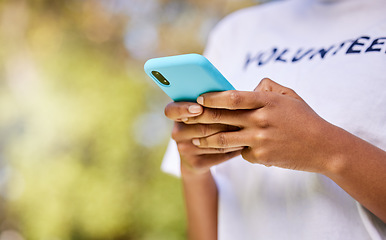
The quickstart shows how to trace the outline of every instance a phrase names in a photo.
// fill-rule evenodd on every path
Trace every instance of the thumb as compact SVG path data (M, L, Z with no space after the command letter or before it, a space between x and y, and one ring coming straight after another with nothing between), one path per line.
M293 90L289 88L283 86L275 82L268 78L263 78L258 85L254 90L256 92L264 92L262 91L268 92L272 92L280 94L289 96L303 101L303 99Z

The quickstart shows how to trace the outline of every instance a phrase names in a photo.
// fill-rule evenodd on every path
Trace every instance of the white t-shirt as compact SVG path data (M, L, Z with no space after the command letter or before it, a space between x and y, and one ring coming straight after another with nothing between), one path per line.
M205 56L212 62L238 90L253 90L263 77L268 77L282 85L293 89L324 119L385 150L386 144L386 0L288 0L277 2L273 2L239 11L222 20L211 34ZM252 239L265 239L270 240L281 239L340 239L386 239L386 225L360 205L335 183L323 175L251 164L239 157L211 168L219 190L219 240ZM171 143L165 155L162 167L167 172L179 174L179 157L175 143Z

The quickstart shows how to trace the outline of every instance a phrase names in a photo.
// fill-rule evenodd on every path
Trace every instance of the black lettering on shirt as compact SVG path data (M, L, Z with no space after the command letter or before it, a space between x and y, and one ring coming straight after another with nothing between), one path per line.
M247 54L246 61L244 67L245 70L248 66L250 64L255 61L256 61L258 66L261 66L266 64L271 60L273 59L275 55L278 50L277 48L273 48L270 52L260 52L254 57L249 53ZM265 56L269 55L268 56L268 57Z
M362 42L359 41L363 39L369 40L371 38L367 36L362 36L360 37L354 41L348 49L346 53L347 54L356 54L361 53L361 50L355 49L354 48L354 47L359 46L363 46L366 44Z
M324 59L325 55L331 50L335 47L334 46L333 44L329 49L325 50L327 49L322 48L318 50L312 55L310 56L310 60L314 58L313 57L319 54L320 54L321 58Z
M320 60L335 56L340 53L347 55L352 54L365 54L371 52L382 52L382 48L385 47L386 48L386 37L370 38L372 37L364 35L359 37L355 39L351 39L343 41L337 44L330 45L329 47L311 48L306 49L302 48L295 49L285 48L273 47L264 51L260 51L255 55L249 51L247 54L244 69L246 69L251 63L255 62L257 67L263 66L269 63L274 63L278 62L285 63L295 63L302 60L313 60L316 56L320 56ZM346 46L348 50L341 50L345 48Z
M274 48L270 51L272 52L267 54L269 54L269 57L264 60L262 59L264 54L259 55L259 59L258 64L259 66L263 65L267 63L272 59L273 59L273 58L278 50L277 48Z
M339 46L334 52L332 55L336 55L345 45L347 43L351 43L354 41L352 40L346 40L348 41L343 41Z
M310 49L303 53L301 52L304 50L300 49L296 52L296 53L292 59L292 62L296 62L300 60L309 54L314 50L312 49Z
M246 57L246 62L245 63L244 68L245 70L248 66L254 59L249 52Z
M367 48L365 52L379 52L383 49L381 48L375 48L375 46L380 45L384 45L385 43L385 41L378 42L380 41L378 40L385 40L386 38L386 37L380 37L382 38L378 38L373 41L371 45Z
M288 61L285 59L283 59L283 57L288 51L287 47L286 49L285 49L279 54L275 60L275 61L286 62Z

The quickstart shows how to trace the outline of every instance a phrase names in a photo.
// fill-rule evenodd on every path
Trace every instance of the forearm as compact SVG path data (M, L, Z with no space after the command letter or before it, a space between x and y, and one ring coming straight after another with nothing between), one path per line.
M217 239L217 218L218 198L217 187L210 171L202 174L195 174L186 169L182 163L181 165L182 179L184 191L188 225L188 234L190 240L213 240Z
M386 222L386 152L351 134L341 129L338 128L334 130L337 138L336 145L335 147L340 149L333 157L331 161L330 167L326 175L334 181L355 199L383 221Z

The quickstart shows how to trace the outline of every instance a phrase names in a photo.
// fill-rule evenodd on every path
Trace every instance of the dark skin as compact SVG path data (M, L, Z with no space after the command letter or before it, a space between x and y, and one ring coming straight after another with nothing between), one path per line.
M239 154L247 161L252 163L324 174L335 182L355 199L386 223L386 152L324 120L313 111L302 98L292 90L282 86L268 79L264 79L253 92L231 91L204 94L197 99L198 103L170 103L165 110L165 115L176 122L173 131L173 137L177 143L182 161L182 178L184 183L187 205L190 239L216 239L217 213L217 190L210 172L210 167L225 161ZM209 207L206 212L195 213L192 208L200 212L200 207ZM203 218L208 222L205 229L201 231ZM205 200L198 198L204 194Z

